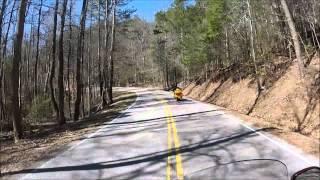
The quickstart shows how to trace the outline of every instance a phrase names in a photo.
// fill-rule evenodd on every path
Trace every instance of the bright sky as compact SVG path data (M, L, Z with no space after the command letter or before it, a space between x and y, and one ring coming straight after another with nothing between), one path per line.
M141 18L149 22L153 22L155 17L155 15L158 11L165 10L169 8L173 2L173 0L132 0L128 5L129 8L132 8L137 10L135 14L139 16Z
M167 10L172 4L174 0L128 0L129 4L128 2L127 8L131 8L137 10L134 14L147 21L148 22L154 22L156 13L162 10ZM75 5L74 20L77 21L79 20L82 6L82 0L75 0ZM55 0L45 0L45 1L47 5L51 5L53 7L55 3ZM25 32L29 32L31 28L31 25L27 23L25 26Z
M139 16L140 18L145 20L149 22L154 22L155 18L155 14L160 11L168 9L170 7L174 0L128 0L129 4L128 2L127 8L135 9L137 11L133 14ZM82 1L83 0L77 0L76 3L76 14L80 15L79 14L81 13Z

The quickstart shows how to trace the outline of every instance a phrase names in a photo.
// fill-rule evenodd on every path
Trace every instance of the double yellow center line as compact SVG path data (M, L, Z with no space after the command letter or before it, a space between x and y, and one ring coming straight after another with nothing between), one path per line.
M172 156L171 155L173 151L177 151L180 147L180 143L178 133L175 122L174 118L171 116L173 116L170 108L165 100L161 100L164 105L164 109L167 119L167 124L168 136L167 140L168 144L168 154L166 170L166 178L167 180L171 180L171 174L172 176L171 168L174 162L176 166L176 171L178 180L182 180L184 179L183 172L182 160L181 156L179 152L175 152L172 154L175 154L175 163ZM174 145L174 150L173 148Z

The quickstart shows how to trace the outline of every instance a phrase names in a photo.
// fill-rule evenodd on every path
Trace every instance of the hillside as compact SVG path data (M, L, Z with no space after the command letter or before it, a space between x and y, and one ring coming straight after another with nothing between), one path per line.
M184 89L184 94L192 98L217 105L249 115L253 117L261 118L268 123L278 128L284 129L293 132L297 132L314 139L320 139L319 127L320 128L319 114L320 110L319 93L320 78L319 73L320 63L319 56L315 55L306 69L306 73L305 82L299 81L298 65L296 61L290 62L284 66L280 66L266 75L262 81L265 89L259 94L257 92L257 86L253 77L250 75L244 78L240 78L236 79L234 75L229 76L230 71L216 74L208 80L202 82L198 80L190 83ZM279 57L273 61L275 62L279 61L286 62L284 57Z

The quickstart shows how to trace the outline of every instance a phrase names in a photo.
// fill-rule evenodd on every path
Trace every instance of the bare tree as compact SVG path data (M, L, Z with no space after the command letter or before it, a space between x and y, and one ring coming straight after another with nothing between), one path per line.
M12 93L11 97L12 105L13 123L14 133L14 138L15 142L17 142L21 139L23 134L22 127L22 119L20 111L19 102L19 73L18 73L20 68L21 54L22 45L24 32L25 14L28 0L21 0L18 19L17 30L15 37L14 44L14 52L12 66L11 74L11 78L12 82L11 83Z
M99 85L100 91L100 95L103 99L103 84L102 69L103 65L101 68L101 24L100 26L101 22L100 14L101 12L101 4L100 0L98 0L98 61L99 77Z
M74 110L74 119L76 122L79 118L80 110L81 97L82 91L81 70L81 63L83 60L83 43L84 37L85 25L87 9L87 0L83 0L80 22L80 30L78 40L78 47L76 63L76 84L77 82L76 91L76 98Z
M294 45L294 49L295 49L296 56L299 66L300 76L303 77L304 77L304 63L302 59L301 52L301 48L299 40L299 36L295 26L295 24L293 20L292 16L287 4L286 0L281 0L281 4L286 17L287 21L290 31Z
M58 79L59 101L58 105L59 107L59 125L62 125L66 123L64 112L64 84L63 80L64 74L64 54L63 47L64 33L65 19L67 7L68 0L64 0L63 2L61 18L60 34L59 39L59 56Z
M104 52L103 70L103 74L104 84L102 96L102 107L106 107L104 106L108 105L109 101L107 96L108 96L107 90L109 83L109 77L107 73L108 69L109 69L108 65L109 65L108 61L109 57L108 47L109 29L109 22L108 24L109 16L109 1L111 0L105 0L105 4L106 10L105 8L104 25L104 48L105 54Z
M248 11L249 19L250 34L250 38L251 54L254 66L255 74L258 88L258 92L260 92L262 87L261 86L261 85L258 73L258 69L256 61L255 42L254 44L254 35L252 15L250 3L250 0L247 0Z
M36 51L36 56L34 70L34 94L35 96L39 93L37 92L38 90L38 69L39 55L39 51L40 35L41 19L42 10L43 0L40 0L38 16L38 21L37 34Z
M2 91L3 85L3 83L2 78L4 73L3 72L3 67L2 53L1 54L2 48L2 35L3 25L4 13L6 9L7 1L8 0L3 0L2 2L2 6L0 10L0 88ZM0 119L3 120L5 115L3 99L3 94L1 90L0 95Z
M56 38L57 24L58 8L59 4L59 0L56 0L54 11L54 21L53 28L52 45L52 49L51 56L52 61L49 80L50 92L51 100L55 111L58 118L59 110L58 105L56 100L55 97L55 93L53 81L55 76L56 53Z
M92 94L91 81L92 71L91 73L92 65L92 51L91 44L93 44L92 39L92 30L93 22L92 24L93 18L93 11L91 7L90 12L90 21L89 32L89 36L87 46L88 51L87 68L87 76L88 92L87 96L88 102L87 101L88 106L89 116L91 115L91 110Z
M72 52L72 41L73 37L72 32L73 34L72 21L72 12L73 2L74 1L70 0L69 15L69 31L68 48L68 54L67 59L68 57L67 64L67 79L68 93L68 104L69 108L70 118L72 118L71 106L72 94L70 83L70 63Z
M107 92L108 90L107 100L108 104L112 104L113 102L113 97L112 90L114 74L114 55L115 37L115 29L116 11L116 0L113 0L112 3L112 21L111 34L110 47L109 54L110 52L108 70L109 75L108 80L108 85Z

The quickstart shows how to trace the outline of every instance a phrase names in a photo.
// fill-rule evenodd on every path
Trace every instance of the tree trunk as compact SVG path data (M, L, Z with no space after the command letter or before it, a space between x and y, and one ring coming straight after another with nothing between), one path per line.
M281 4L286 17L287 21L290 31L292 39L293 40L296 57L299 65L299 69L300 75L303 79L304 76L304 63L302 59L301 50L301 48L299 40L299 36L295 26L295 24L293 20L292 16L287 4L286 0L281 0Z
M51 65L50 67L51 64L50 63L51 59L50 61L51 56L50 58L50 53L47 54L47 62L50 62L47 64L45 64L45 71L47 72L46 75L45 82L44 91L46 95L48 92L48 85L50 74ZM47 49L47 53L48 52L50 51L48 47ZM48 44L47 46L49 46Z
M105 0L105 4L106 8L105 13L105 21L104 25L105 31L104 38L104 48L105 52L104 54L103 69L103 73L104 85L102 99L102 107L105 107L107 104L108 106L108 98L107 90L109 83L109 79L107 71L109 70L108 65L109 65L108 60L109 56L108 47L109 27L108 28L109 12L109 0Z
M21 67L20 65L18 74L19 78L18 76L19 81L18 86L19 91L18 94L19 104L18 102L20 110L21 113L22 98L22 85L21 87L22 82L21 78L22 66Z
M318 38L317 35L315 28L315 27L314 23L310 23L310 27L312 30L312 34L314 41L314 46L318 45L316 46L318 46L318 50L320 50L320 43Z
M91 50L92 50L90 45L93 44L92 39L92 25L93 13L91 9L90 15L90 19L89 36L89 44L87 44L88 52L88 60L87 65L88 77L87 81L88 85L88 95L87 93L88 101L88 114L90 117L91 113L91 107L92 97L91 80L91 75L92 71L91 69L92 55Z
M226 59L228 63L229 66L231 63L230 57L230 53L229 38L228 30L226 27L225 34L226 40L225 44L226 52Z
M21 139L23 134L22 125L22 119L20 111L19 102L19 73L21 57L21 53L23 38L24 32L25 14L28 0L21 0L20 2L20 6L18 19L17 30L15 37L14 44L14 52L12 64L11 79L12 93L11 98L12 104L13 124L14 134L14 138L15 142L17 142Z
M249 18L250 18L249 22L250 30L250 38L251 54L254 65L255 74L257 83L258 92L260 92L262 87L261 86L260 80L258 72L257 64L256 63L256 59L255 48L254 39L253 24L251 12L250 0L247 0L248 10Z
M40 33L41 22L42 6L43 0L40 0L40 5L38 17L38 21L37 34L36 51L36 57L34 69L34 96L36 96L38 92L37 93L38 89L38 69L39 53L39 49Z
M69 17L69 30L68 51L67 69L67 78L68 94L68 101L69 113L69 117L72 118L71 103L72 97L72 93L70 83L70 63L72 52L72 38L73 40L72 31L73 33L72 24L72 10L73 4L72 0L70 0Z
M4 64L2 58L2 39L3 21L4 13L6 9L6 6L7 0L3 0L2 3L2 5L0 11L0 117L1 121L5 119L5 113L3 100L4 94L2 93L3 83L2 78L3 80L4 68ZM3 123L4 122L0 122L2 125Z
M74 110L74 119L76 122L79 118L80 111L80 107L82 92L81 72L81 61L83 61L83 43L85 27L86 16L87 8L87 0L83 0L80 23L80 29L78 43L77 61L76 64L76 82L77 86L76 91L76 98Z
M101 59L101 25L100 27L101 23L100 17L101 9L100 1L99 0L98 7L98 60L99 76L99 88L100 88L99 90L101 98L102 98L103 94L103 80L102 76Z
M60 34L59 39L59 62L58 73L59 71L58 78L58 82L59 98L58 96L59 102L58 104L59 108L59 125L62 125L66 123L64 112L64 84L63 80L64 74L64 56L63 45L64 35L65 17L66 13L67 5L68 0L64 0L63 2L61 18Z
M55 92L53 82L55 75L56 53L56 38L57 24L58 8L59 4L59 0L56 0L56 2L54 12L54 16L53 33L52 46L52 50L51 54L52 58L50 74L49 80L50 94L51 99L54 109L56 113L57 118L58 120L59 114L59 110L57 102L55 98Z
M109 73L108 95L108 101L107 99L108 104L112 104L113 102L113 96L112 91L113 87L114 69L114 55L115 37L115 29L116 23L115 25L116 15L116 0L113 0L112 3L112 25L111 34L110 47L110 51L109 67L108 65L109 69L108 71Z
M169 88L169 69L168 60L166 56L165 50L166 46L165 48L165 41L164 44L164 49L163 53L164 51L165 65L165 84L166 88Z

